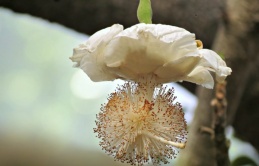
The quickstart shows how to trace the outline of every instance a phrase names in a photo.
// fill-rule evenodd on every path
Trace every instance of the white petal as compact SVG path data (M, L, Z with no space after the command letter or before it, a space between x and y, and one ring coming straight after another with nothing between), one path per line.
M200 60L200 57L196 56L186 56L175 61L171 61L159 68L154 72L158 78L164 82L176 81L180 81L192 71Z
M141 75L151 73L158 67L162 65L167 61L166 56L165 54L161 53L160 49L167 49L168 47L160 43L156 43L156 41L152 42L153 40L149 42L151 44L146 46L146 42L130 38L124 37L120 37L111 41L107 47L104 57L105 57L105 61L108 67L115 68L119 68L123 74L124 69L125 70L129 70L136 74L137 75Z
M201 85L207 88L212 89L214 85L214 80L209 71L205 68L201 66L199 66L195 68L191 73L186 76L183 80L186 81L198 84L199 85Z
M178 60L186 56L199 56L197 49L196 43L194 39L194 35L190 33L183 33L176 35L174 39L172 37L174 35L169 33L179 33L174 31L175 29L180 30L184 30L180 28L168 28L172 26L160 25L138 24L132 27L125 30L110 41L106 48L105 55L104 54L106 65L114 72L112 73L117 73L119 77L124 77L124 79L129 79L138 78L141 76L154 73L160 67L169 62ZM165 42L157 38L159 37L163 38L162 34L167 35L171 35L171 41ZM153 35L160 32L166 32L167 33L161 33L160 36L155 36ZM158 27L162 28L161 31L158 30ZM173 80L177 78L174 77L169 80ZM167 75L167 68L164 75ZM164 26L167 31L163 31ZM161 70L158 72L162 72L165 70Z
M78 48L74 48L73 51L73 56L69 58L73 61L71 62L76 62L76 65L75 63L74 67L78 67L80 66L80 62L84 55L85 56L87 54L88 50L85 46L86 45L81 44Z
M99 81L112 80L116 79L116 75L113 74L109 72L109 71L104 63L104 59L103 55L106 46L113 38L115 36L123 30L123 26L119 25L120 24L116 24L112 26L99 31L92 35L86 43L81 45L77 48L74 49L73 55L70 59L74 62L77 62L76 67L80 67L90 78L91 80L95 81Z
M222 82L227 76L231 74L232 71L231 68L227 67L225 61L223 61L221 57L218 54L211 50L205 49L204 49L199 50L199 51L203 58L199 64L201 66L205 67L209 70L214 71L216 74L216 80L220 82Z
M107 70L103 64L99 64L99 62L98 62L94 59L93 54L90 56L84 56L81 61L82 61L80 68L88 75L91 80L95 82L104 81L110 81L116 79L117 76L109 72L109 70Z
M123 32L118 35L121 36L125 36L137 39L142 37L139 36L144 35L149 35L161 40L161 41L168 42L172 42L181 38L186 35L191 34L191 33L182 28L177 27L173 26L158 24L147 24L141 23L133 26L124 30Z
M116 37L124 37L129 38L136 39L142 42L142 45L147 46L146 50L150 52L158 52L159 56L162 57L166 56L167 62L168 60L170 61L174 59L177 59L182 57L184 53L179 52L179 48L183 49L180 51L196 51L197 49L195 38L195 35L185 30L185 29L173 26L158 24L145 24L141 23L133 26L124 30L124 31L117 35Z
M91 36L88 40L85 45L87 45L91 51L92 50L93 50L97 48L101 43L105 44L109 42L111 39L122 31L123 31L123 26L119 24L114 24L113 26L103 29L97 32Z

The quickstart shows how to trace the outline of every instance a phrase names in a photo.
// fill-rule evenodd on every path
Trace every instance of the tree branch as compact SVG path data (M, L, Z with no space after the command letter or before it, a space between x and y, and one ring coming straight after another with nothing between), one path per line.
M211 104L214 108L212 126L214 130L214 136L215 134L214 140L216 151L216 160L217 166L229 166L230 164L229 155L228 157L229 142L226 138L225 134L226 120L227 122L226 115L227 102L226 97L226 82L222 82L224 83L217 83L216 88L215 98L212 100Z
M136 12L139 0L61 0L6 0L0 0L0 6L9 8L17 12L30 14L34 16L40 17L50 21L59 23L70 28L86 34L91 34L105 27L111 26L112 24L119 23L127 27L138 23ZM153 23L160 23L169 24L186 28L188 30L195 33L198 38L202 40L206 47L211 46L216 31L221 12L220 13L221 4L219 0L210 0L210 3L207 3L207 0L164 0L162 1L152 0L153 16Z
M259 95L258 80L259 62L258 64L259 50L258 44L259 42L259 0L245 0L237 2L234 0L227 0L227 5L225 10L223 10L223 21L214 44L214 50L224 55L228 65L232 68L233 72L232 74L228 79L227 93L228 107L228 121L230 125L233 121L234 126L239 126L246 125L246 131L242 131L242 135L247 135L251 137L244 137L248 140L259 150L257 134L258 136L259 134L257 125L252 125L250 122L251 120L256 124L258 120L258 104L253 105L251 110L247 109L251 101L246 100L252 97L255 100L259 101L258 95L253 95L252 90ZM188 136L188 142L180 157L179 165L184 166L193 166L208 165L217 166L215 148L209 136L200 133L198 129L202 126L209 126L211 121L212 112L209 103L213 96L213 92L199 87L197 96L198 94L199 103L194 116L193 122L190 127L190 132ZM242 112L245 112L246 116L240 117ZM236 131L240 133L240 128L238 129L235 127ZM251 114L257 115L252 118ZM257 114L255 114L255 110L257 110ZM255 83L258 86L254 86ZM253 130L257 130L254 133ZM246 133L249 131L248 135Z
M227 5L226 16L224 20L224 23L221 27L215 40L214 46L215 50L224 54L228 63L233 71L232 75L228 79L227 97L228 103L228 123L233 125L238 136L246 141L249 141L259 151L259 126L257 124L259 117L258 106L259 96L259 90L258 85L259 77L258 73L259 69L259 49L258 45L259 41L259 0L249 0L236 2L235 0L228 0Z

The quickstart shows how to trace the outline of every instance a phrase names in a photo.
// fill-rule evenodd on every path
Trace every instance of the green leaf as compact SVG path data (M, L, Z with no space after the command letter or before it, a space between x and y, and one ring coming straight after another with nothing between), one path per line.
M152 22L152 14L151 1L149 0L140 0L139 3L139 5L137 11L137 16L140 23L142 23L151 24Z

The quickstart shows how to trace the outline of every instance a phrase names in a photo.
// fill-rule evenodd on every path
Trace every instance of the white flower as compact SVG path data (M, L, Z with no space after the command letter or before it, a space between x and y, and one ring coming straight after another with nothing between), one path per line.
M76 66L81 68L94 81L104 81L113 80L118 78L126 80L130 80L137 81L141 78L147 75L152 75L154 80L158 83L163 83L179 81L189 81L212 89L214 85L214 81L209 71L216 72L216 79L220 81L224 80L226 76L230 75L231 70L220 57L218 54L210 50L202 49L202 44L198 41L195 40L195 35L182 28L167 25L155 24L146 24L140 23L124 30L122 26L117 24L97 32L85 43L74 49L74 52L71 58L72 62L77 62Z
M180 103L174 103L173 88L167 91L161 84L174 81L189 81L209 88L213 88L214 82L210 72L215 72L217 81L222 81L231 73L231 69L227 67L224 61L215 52L206 49L202 49L202 42L195 40L195 35L181 28L172 26L156 24L138 24L124 30L121 25L116 24L108 28L99 31L89 38L87 42L74 49L74 53L71 59L79 67L94 81L107 81L119 78L129 81L121 87L118 87L116 92L112 93L108 99L108 103L102 106L101 111L97 116L95 131L101 139L100 145L108 154L113 156L118 160L136 165L142 165L150 160L156 165L161 162L168 163L167 159L175 157L178 151L177 149L185 147L187 131L186 130L186 124Z
M161 162L168 163L168 159L175 157L178 152L178 148L184 148L185 146L187 133L186 128L186 122L184 119L184 114L181 105L178 103L173 103L175 99L173 89L166 91L166 87L148 82L141 82L137 83L133 82L127 82L122 86L117 88L117 91L111 94L108 99L109 100L107 104L102 106L101 111L97 117L95 132L98 132L98 137L102 140L100 144L105 151L110 155L115 157L116 160L129 163L133 165L142 165L151 160L155 166Z

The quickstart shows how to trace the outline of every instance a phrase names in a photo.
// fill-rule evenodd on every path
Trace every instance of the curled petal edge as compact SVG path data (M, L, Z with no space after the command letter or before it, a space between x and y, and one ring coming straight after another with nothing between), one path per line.
M195 83L209 89L213 89L214 85L214 80L209 71L205 68L201 66L199 66L197 67L182 80L190 82Z
M219 83L220 82L224 81L227 76L231 74L232 71L231 68L227 67L225 61L215 52L211 50L205 49L200 49L199 52L201 54L202 58L199 64L199 66L202 66L206 68L211 71L212 71L216 73L216 79Z

